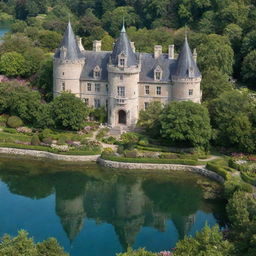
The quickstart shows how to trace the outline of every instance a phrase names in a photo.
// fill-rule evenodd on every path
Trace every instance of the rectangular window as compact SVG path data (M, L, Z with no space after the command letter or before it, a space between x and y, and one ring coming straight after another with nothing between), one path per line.
M94 106L95 108L99 108L100 106L100 99L94 99Z
M100 84L95 84L95 92L100 92Z
M125 97L125 87L123 86L119 86L117 87L118 91L118 96L121 97Z
M150 94L149 87L150 86L145 86L145 94L148 94L146 95Z
M123 74L120 75L120 80L123 80Z
M106 84L106 93L108 93L108 84Z
M94 71L94 78L98 79L99 77L100 79L100 72L98 71Z
M105 105L107 110L108 108L108 100L106 100L106 104Z
M87 83L87 91L91 91L91 83Z
M62 82L62 91L65 91L65 82Z
M189 96L192 96L193 94L193 89L189 89Z
M161 72L156 72L156 80L160 80L161 78Z
M161 87L157 87L156 93L158 94L156 95L161 95Z
M87 98L85 98L84 101L86 105L89 105L89 99Z
M146 110L148 108L149 102L144 102L144 109Z
M125 64L125 59L121 58L120 61L120 66L124 66Z

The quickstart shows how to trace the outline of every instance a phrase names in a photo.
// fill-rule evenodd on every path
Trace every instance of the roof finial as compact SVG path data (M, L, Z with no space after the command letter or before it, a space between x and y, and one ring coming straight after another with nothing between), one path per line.
M124 14L123 17L123 24L121 32L125 33L126 32L125 25Z

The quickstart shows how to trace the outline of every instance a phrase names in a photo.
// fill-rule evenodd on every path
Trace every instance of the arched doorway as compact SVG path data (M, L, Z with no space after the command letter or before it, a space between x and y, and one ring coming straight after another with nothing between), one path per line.
M118 113L118 123L121 124L126 124L126 112L123 110L119 110Z

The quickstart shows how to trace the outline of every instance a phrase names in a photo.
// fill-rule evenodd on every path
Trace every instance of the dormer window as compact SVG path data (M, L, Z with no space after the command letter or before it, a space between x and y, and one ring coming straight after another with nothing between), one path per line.
M193 67L189 67L188 74L188 76L191 77L189 78L194 77L194 68Z
M122 52L118 57L118 66L121 67L125 67L126 65L127 59L126 55Z
M162 80L162 74L163 72L161 67L159 66L158 65L154 71L154 80L156 80L157 81Z
M96 66L93 71L93 75L94 79L100 79L101 74L101 70L99 66Z

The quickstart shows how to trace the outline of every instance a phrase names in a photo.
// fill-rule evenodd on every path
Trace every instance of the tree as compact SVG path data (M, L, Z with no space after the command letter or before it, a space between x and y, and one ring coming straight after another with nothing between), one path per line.
M256 82L256 64L255 66L256 60L256 50L254 50L247 54L243 61L242 66L242 76L244 81L254 83Z
M250 32L243 38L241 50L242 55L245 56L249 53L254 50L256 50L256 30L254 30Z
M102 50L105 51L111 51L113 48L114 39L106 32L105 32L102 38Z
M213 34L207 36L203 42L197 47L198 53L198 64L202 72L203 72L210 69L215 68L219 69L222 73L226 74L231 75L233 70L234 57L234 53L231 47L229 40L225 37L219 35Z
M250 118L252 110L252 106L249 99L248 94L235 90L230 92L225 92L219 96L219 98L212 100L209 104L209 110L213 127L217 130L217 137L215 142L219 145L231 147L235 147L240 150L246 152L253 152L254 148L255 148L254 144L253 131L252 124Z
M13 77L16 76L21 76L25 75L27 71L25 59L21 54L13 51L14 52L7 52L2 55L0 59L0 71L7 76Z
M33 47L28 51L25 52L24 55L25 60L27 69L26 76L29 76L27 77L34 75L39 69L41 65L41 62L43 62L45 58L45 54L43 50L37 47Z
M161 126L161 136L172 144L179 145L188 145L196 147L203 147L207 148L209 144L212 134L209 115L207 109L203 106L199 104L188 101L182 102L172 102L164 108L163 112L160 116Z
M237 48L240 47L243 33L243 29L239 26L236 24L230 24L226 26L224 30L224 35L227 36L232 44L232 45L235 49L239 49Z
M159 137L160 133L160 129L161 125L159 118L160 114L162 113L163 107L161 103L162 102L156 101L154 102L150 102L146 110L141 110L139 114L139 119L137 123L137 126L145 129L145 130L150 136L155 137Z
M216 98L224 92L226 91L230 91L234 89L232 84L229 81L229 77L225 74L224 74L216 68L212 68L214 69L208 70L206 71L203 76L201 84L202 92L202 97L203 101L209 101Z
M35 82L35 85L38 86L39 89L41 89L46 100L48 101L52 99L53 78L53 62L51 57L50 56L40 63L40 66L38 71L36 75L37 75Z
M89 108L78 98L74 95L70 93L66 92L64 92L59 96L55 98L52 102L52 115L56 125L59 128L78 130L83 128L85 120L88 116L89 112Z
M51 51L57 48L60 44L62 37L62 35L54 31L42 30L39 34L39 42L38 42L40 47L45 48Z
M256 210L256 203L254 198L252 194L246 194L245 192L237 191L229 201L227 205L227 211L229 219L231 223L231 232L230 237L231 241L233 241L237 251L239 252L238 255L246 255L251 256L255 255L256 251L255 247L256 227L256 222L254 217Z
M0 244L0 253L1 255L10 256L14 255L21 256L42 256L46 255L51 256L67 256L69 255L65 253L63 249L54 238L50 238L40 243L34 243L33 239L28 237L28 233L26 231L22 230L20 231L19 231L17 236L12 238L8 235L4 235Z
M197 232L195 238L187 237L176 244L176 246L173 256L197 256L201 255L214 256L234 256L234 246L228 241L223 239L223 235L216 224L212 229L207 225L199 232Z
M126 7L118 7L112 11L109 11L104 14L102 18L103 25L106 30L109 31L110 35L116 37L118 36L122 26L123 18L124 16L126 26L136 25L138 21L138 17L135 12L135 8L128 6L124 6Z

